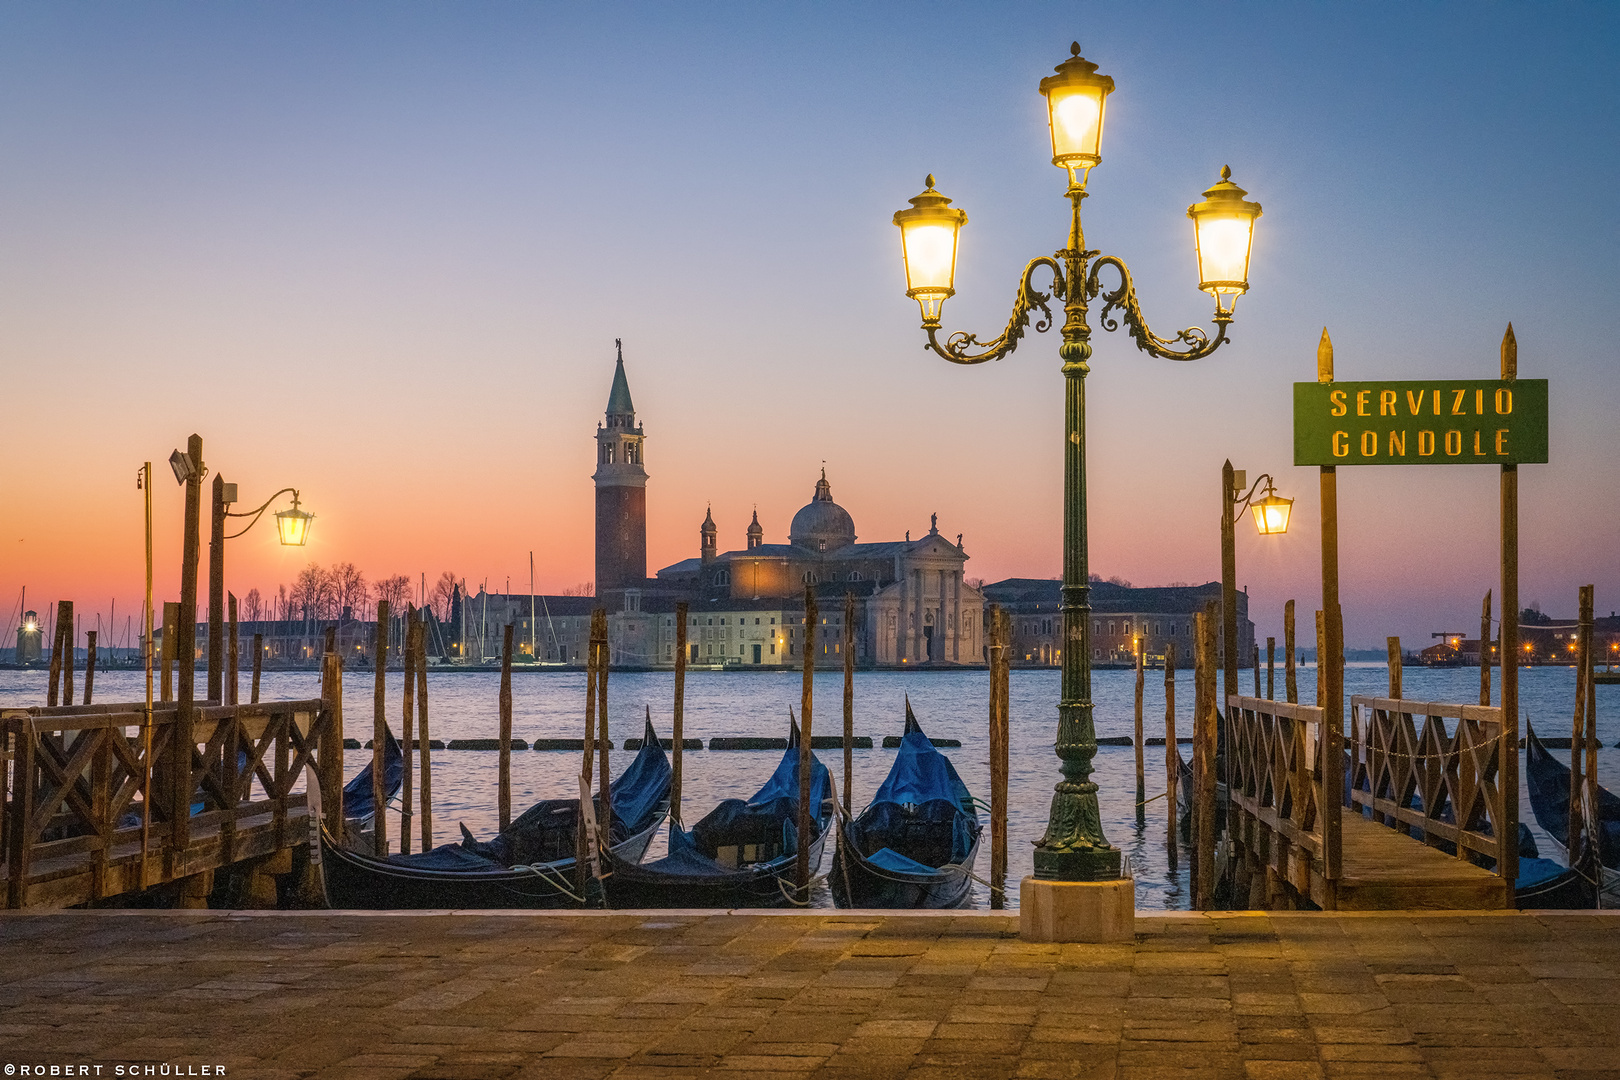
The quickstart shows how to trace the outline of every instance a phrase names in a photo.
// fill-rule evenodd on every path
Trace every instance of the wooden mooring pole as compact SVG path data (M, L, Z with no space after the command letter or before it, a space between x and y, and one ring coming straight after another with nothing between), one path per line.
M1389 636L1387 640L1388 696L1394 700L1403 697L1402 690L1403 661L1399 636Z
M608 679L611 662L611 654L606 610L599 608L600 637L598 647L597 707L599 756L598 775L598 832L602 851L611 848L611 830L612 820L610 756L611 742L608 709Z
M586 683L585 718L581 768L579 780L580 802L577 825L576 848L576 883L579 897L585 897L588 884L588 868L592 863L590 856L596 839L591 833L589 826L595 731L596 687L602 608L592 612L586 655Z
M262 667L262 660L264 649L262 633L254 633L253 638L253 659L250 692L250 703L257 704L260 699L260 690Z
M1567 812L1567 863L1573 867L1584 863L1589 867L1597 867L1596 860L1589 858L1589 848L1595 846L1598 838L1589 834L1588 827L1597 823L1589 820L1588 810L1597 810L1595 792L1588 790L1589 783L1595 784L1595 741L1589 754L1589 736L1595 734L1588 731L1589 701L1595 689L1591 681L1591 641L1594 617L1594 589L1590 584L1579 588L1574 712L1571 745L1571 765Z
M1297 655L1295 613L1295 601L1291 599L1285 603L1284 612L1285 644L1285 692L1287 702L1293 704L1298 702L1296 663Z
M1275 675L1276 641L1275 637L1267 636L1266 688L1265 697L1269 700L1275 700Z
M843 708L843 803L846 816L852 815L852 781L854 722L854 710L855 598L852 591L846 591L843 615L843 657L844 665Z
M1165 751L1167 818L1169 825L1167 840L1167 852L1172 870L1176 862L1179 806L1180 764L1176 726L1176 690L1175 677L1177 658L1174 642L1167 642L1165 653L1164 680L1165 710Z
M430 851L433 846L432 803L431 743L429 727L429 711L426 644L427 630L425 619L418 619L416 641L416 668L417 690L416 697L420 750L420 833L422 852Z
M1216 815L1215 764L1218 707L1216 631L1217 605L1212 600L1196 618L1198 649L1196 668L1196 700L1194 721L1193 768L1194 786L1192 863L1194 876L1195 910L1208 910L1213 906L1215 881L1214 866L1215 819Z
M809 902L811 827L812 755L811 751L816 630L818 615L813 585L807 585L805 591L805 618L802 638L803 654L798 781L797 832L795 874L795 904L806 907Z
M1135 643L1134 739L1137 819L1141 821L1145 814L1144 721L1145 674L1145 643L1139 638Z
M1009 715L1009 655L1010 617L998 604L992 604L990 620L990 651L989 739L991 796L990 830L991 834L991 907L998 910L1005 908L1005 885L1008 861L1007 841L1008 825Z
M687 628L689 617L689 604L682 600L676 604L676 629L672 748L671 817L676 824L682 823L681 810L684 733L684 687L686 670Z
M87 645L87 659L85 671L83 703L87 705L92 704L94 678L97 659L97 648L98 632L93 630L86 633Z
M504 627L501 678L499 690L498 813L499 829L504 831L511 823L511 780L512 697L511 674L514 625L509 621Z
M1492 594L1488 589L1483 598L1480 636L1479 640L1480 692L1479 704L1489 707L1491 700L1491 606Z
M162 638L160 660L161 700L167 702L174 699L173 677L175 660L178 655L179 618L180 606L178 602L164 602L163 608Z
M416 740L413 734L415 719L415 640L417 625L414 608L407 602L402 635L403 714L402 719L403 771L401 797L400 851L403 855L412 852L414 817L414 759Z
M227 598L226 692L225 704L239 705L239 650L238 627L238 602L234 594L228 592Z
M1516 463L1501 466L1499 503L1500 521L1501 616L1499 625L1500 693L1505 746L1515 749L1503 754L1498 784L1502 794L1504 819L1509 822L1519 822L1519 753L1520 721L1518 683L1519 646L1518 621L1520 614L1518 580L1518 491ZM1517 381L1517 346L1513 328L1509 322L1500 346L1500 377L1505 382ZM1518 845L1511 841L1504 848L1499 874L1511 883L1518 878Z
M388 854L386 815L385 747L387 730L386 719L387 702L386 694L387 629L389 617L389 601L379 598L376 611L376 630L374 648L374 707L372 767L373 823L373 853L380 858ZM257 664L255 670L255 701L257 689ZM404 751L408 758L409 748Z

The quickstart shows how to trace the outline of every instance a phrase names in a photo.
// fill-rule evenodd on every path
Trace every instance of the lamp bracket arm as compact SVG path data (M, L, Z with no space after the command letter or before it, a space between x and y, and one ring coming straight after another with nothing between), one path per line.
M1085 297L1091 299L1101 295L1104 302L1098 321L1103 330L1114 331L1119 328L1119 320L1111 315L1116 308L1120 311L1131 337L1137 342L1138 348L1160 358L1182 361L1196 360L1210 355L1225 342L1232 314L1218 310L1214 318L1218 328L1212 340L1201 327L1192 327L1181 330L1172 338L1161 338L1151 331L1141 311L1130 272L1122 260L1112 255L1101 255L1092 263L1085 285ZM1120 275L1120 285L1111 291L1104 291L1100 281L1100 270L1109 265ZM1186 345L1186 349L1178 349L1177 345Z
M1274 478L1269 474L1261 474L1248 489L1247 493L1238 497L1234 491L1234 507L1238 513L1249 507L1261 484L1275 485Z
M251 529L272 503L283 494L291 493L296 503L298 496L298 490L290 488L284 488L274 494L255 510L238 513L226 511L225 517L251 518L247 525L237 533L228 535L223 539L233 539L241 536Z
M924 324L928 334L927 348L954 363L969 365L999 359L1013 351L1029 324L1033 310L1038 308L1043 313L1034 326L1035 332L1042 333L1052 328L1053 318L1049 303L1053 295L1061 296L1066 294L1065 274L1054 258L1042 256L1030 261L1024 269L1010 319L1002 334L989 342L981 342L975 335L964 332L953 333L943 345L937 340L938 324ZM1053 293L1042 292L1033 285L1033 273L1043 265L1053 276ZM980 347L982 351L971 354L972 347Z

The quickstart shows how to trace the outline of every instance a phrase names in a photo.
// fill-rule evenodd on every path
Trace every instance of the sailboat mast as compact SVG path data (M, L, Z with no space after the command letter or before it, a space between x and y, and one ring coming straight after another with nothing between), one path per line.
M535 605L534 561L532 549L529 554L530 582L531 586L530 595L530 621L529 619L531 657L538 663L538 657L536 648Z

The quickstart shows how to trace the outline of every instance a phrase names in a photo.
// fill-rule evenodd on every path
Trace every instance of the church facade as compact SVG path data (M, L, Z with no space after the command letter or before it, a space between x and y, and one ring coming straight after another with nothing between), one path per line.
M852 515L834 501L824 469L809 502L792 517L787 543L767 544L756 512L746 531L743 548L720 552L713 514L707 514L699 529L700 554L657 571L658 592L685 594L695 611L720 612L761 605L802 613L805 586L814 587L822 622L839 630L833 642L822 640L820 646L841 645L844 597L853 593L856 601L855 642L857 663L885 665L983 664L983 595L964 579L966 552L959 534L953 542L938 531L936 515L927 534L915 539L858 543ZM787 650L777 663L799 663L798 640L791 627L783 637Z

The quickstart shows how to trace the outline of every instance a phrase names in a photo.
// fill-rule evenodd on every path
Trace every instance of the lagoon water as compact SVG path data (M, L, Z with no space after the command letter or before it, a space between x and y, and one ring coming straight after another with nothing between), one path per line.
M987 672L860 672L855 677L855 734L880 738L902 731L906 696L929 735L962 740L962 748L946 750L972 792L988 800ZM1017 881L1031 869L1031 843L1043 832L1058 764L1052 753L1060 675L1052 669L1011 672L1008 905L1017 906ZM1141 909L1185 909L1188 905L1186 860L1173 867L1168 857L1166 800L1161 797L1137 811L1132 747L1102 747L1094 759L1106 836L1133 859ZM690 671L686 679L685 733L688 738L787 734L789 709L798 714L802 680L800 673ZM497 753L447 750L432 754L435 842L456 841L461 822L482 838L496 831ZM516 670L513 679L513 732L516 739L577 738L582 735L585 677L581 672ZM435 740L497 736L499 675L436 669L429 674L430 734ZM696 821L722 798L750 795L775 767L780 751L687 751L683 768L685 820ZM616 747L641 734L647 708L661 736L670 736L673 676L670 672L613 673L609 680L610 728ZM1574 669L1539 667L1520 671L1521 710L1543 736L1568 736L1573 709ZM514 751L512 773L514 814L537 799L577 793L578 753ZM1092 675L1098 735L1129 736L1134 728L1134 672L1108 669ZM1412 700L1476 702L1479 670L1408 668L1403 693ZM1605 787L1620 791L1620 722L1615 715L1620 686L1598 686L1599 775ZM356 670L344 674L345 732L364 743L372 731L372 674ZM813 730L822 735L842 732L842 674L829 671L816 676ZM0 671L0 707L43 704L47 679L45 671ZM854 751L853 788L857 811L880 784L896 751L879 749ZM318 697L318 672L265 672L260 695L266 700ZM142 700L145 686L141 671L98 671L95 686L97 702ZM1383 664L1350 664L1346 671L1346 694L1383 694L1388 684ZM1163 672L1149 671L1146 682L1144 725L1148 737L1164 735ZM1176 680L1178 735L1191 734L1192 672L1182 670ZM1165 747L1144 749L1148 799L1165 789ZM1563 853L1535 826L1521 781L1521 817L1530 824L1544 857L1561 858ZM400 733L401 676L392 671L387 681L391 727ZM1314 667L1298 669L1300 701L1315 701ZM842 791L842 750L818 751ZM351 776L369 760L369 751L348 751L344 771ZM630 755L615 749L612 768L615 776ZM824 883L816 889L816 904L832 905ZM988 874L988 846L983 848L977 871ZM978 906L988 904L983 884L974 887ZM1252 673L1243 674L1242 688L1252 691ZM1282 668L1277 669L1277 692L1282 697ZM647 857L662 854L661 838ZM397 846L397 816L389 828Z

